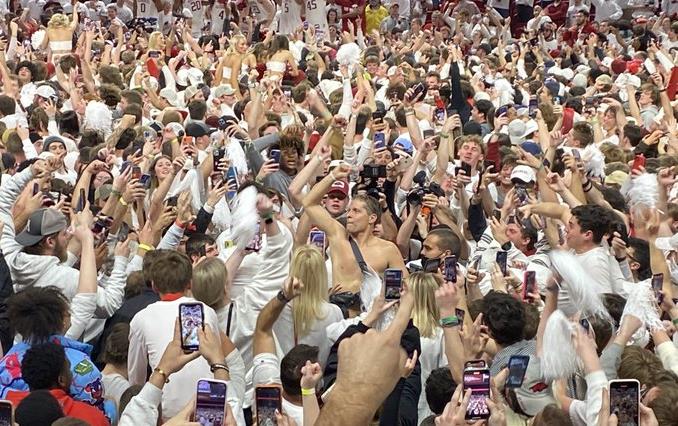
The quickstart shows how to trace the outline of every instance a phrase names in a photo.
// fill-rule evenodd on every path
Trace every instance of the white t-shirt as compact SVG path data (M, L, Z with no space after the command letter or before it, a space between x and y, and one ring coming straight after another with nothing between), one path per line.
M326 2L325 0L305 0L306 12L305 17L309 24L315 27L316 31L320 30L324 34L328 34L328 26L326 14L327 13Z
M294 0L283 0L283 2L280 13L279 20L278 32L284 35L291 34L302 24L301 19L301 6Z
M102 381L104 392L103 398L114 400L116 404L119 408L120 403L120 399L123 393L131 386L128 380L121 375L117 373L109 374L102 375Z
M138 18L158 18L158 11L155 4L152 0L137 0L137 7L135 15Z

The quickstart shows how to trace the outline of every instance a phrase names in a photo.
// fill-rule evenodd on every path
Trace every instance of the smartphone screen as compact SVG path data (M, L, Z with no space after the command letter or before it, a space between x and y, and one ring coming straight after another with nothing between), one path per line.
M579 151L580 150L574 149L573 148L572 153L573 157L577 160L580 161L581 159L581 155Z
M496 261L499 265L501 271L504 276L506 276L508 272L507 269L507 256L508 252L504 251L498 251L496 255Z
M538 109L538 101L536 97L531 97L529 101L528 110L529 116L532 118L536 117L536 112Z
M457 275L456 271L457 265L457 261L456 256L452 255L445 258L444 263L444 277L447 282L457 282Z
M142 174L139 180L139 184L140 182L144 187L145 189L149 189L151 184L151 175L149 174Z
M505 386L509 388L517 388L521 386L523 382L524 378L529 362L529 356L525 355L515 355L510 357L508 364L509 373L506 382Z
M179 314L181 333L181 345L183 350L190 351L195 351L199 349L198 329L203 327L204 318L203 307L202 303L182 303L179 307Z
M658 299L660 296L660 291L662 290L663 286L663 281L664 277L663 273L659 273L657 274L653 274L651 282L653 291L654 291Z
M142 174L141 171L140 167L136 166L133 166L132 170L131 179L140 179Z
M245 249L251 251L255 252L259 252L261 249L262 245L260 229L260 225L258 224L257 223L256 231L252 239L246 247Z
M464 363L464 369L482 369L487 367L486 363L484 360L480 359L479 360L475 360L467 361Z
M620 425L628 425L639 426L639 406L640 386L638 380L613 380L609 382L610 402L610 412L616 414Z
M490 398L490 373L488 368L481 368L479 369L469 369L464 371L463 381L464 393L467 389L471 389L471 396L467 407L465 419L470 420L488 419L490 415L488 407L486 403L486 399Z
M400 292L402 285L402 277L403 275L401 269L395 269L389 268L384 271L384 275L385 297L386 300L400 300Z
M5 425L10 426L14 424L13 411L13 407L11 402L6 400L0 400L0 426L4 426Z
M234 185L234 189L227 192L227 197L230 201L236 194L239 186L236 168L231 166L228 169L226 173L225 180L227 184L231 185L231 181Z
M385 134L382 132L376 132L374 135L374 146L375 150L381 149L385 148Z
M523 294L523 300L527 300L529 298L529 294L537 294L536 281L536 271L524 271Z
M319 248L323 254L325 251L326 237L325 232L318 230L312 230L309 234L309 243L314 246Z
M256 415L257 419L257 424L262 425L275 425L276 423L275 411L283 412L282 411L281 388L274 386L259 386L255 388Z
M274 160L275 163L278 164L280 163L280 150L276 149L272 149L270 152L270 159Z
M223 425L225 418L225 410L227 390L227 386L226 382L214 380L202 379L197 382L196 408L195 406L194 420L202 425L208 424L215 425Z

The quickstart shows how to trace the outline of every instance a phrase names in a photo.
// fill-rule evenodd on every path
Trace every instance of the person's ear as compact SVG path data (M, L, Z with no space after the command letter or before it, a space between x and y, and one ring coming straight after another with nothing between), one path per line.
M629 263L629 266L632 271L634 271L639 270L640 266L641 265L637 262L633 261Z

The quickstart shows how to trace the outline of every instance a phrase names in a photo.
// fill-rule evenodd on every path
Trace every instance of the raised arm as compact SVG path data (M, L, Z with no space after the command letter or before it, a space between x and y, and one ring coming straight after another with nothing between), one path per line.
M285 281L283 285L283 289L272 299L266 304L259 314L257 319L253 342L253 356L263 353L276 353L275 342L273 336L273 326L279 317L288 302L301 294L301 289L303 285L297 278L289 276Z

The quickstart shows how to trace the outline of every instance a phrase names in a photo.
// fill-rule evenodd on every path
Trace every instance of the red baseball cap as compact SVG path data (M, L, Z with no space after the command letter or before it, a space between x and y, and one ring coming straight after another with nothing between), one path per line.
M349 193L349 185L346 181L342 180L338 180L334 182L333 183L328 191L328 195L332 193L334 193L338 192L344 195L344 197L347 197Z

